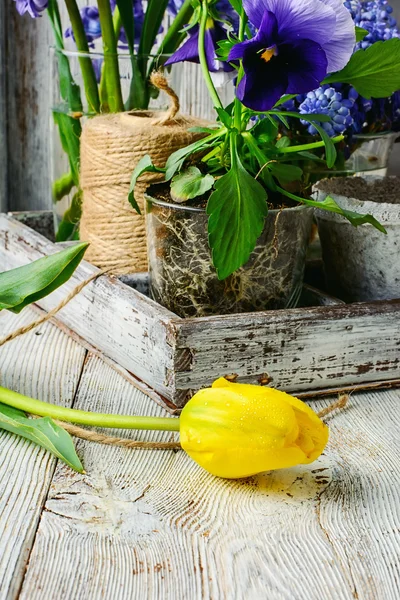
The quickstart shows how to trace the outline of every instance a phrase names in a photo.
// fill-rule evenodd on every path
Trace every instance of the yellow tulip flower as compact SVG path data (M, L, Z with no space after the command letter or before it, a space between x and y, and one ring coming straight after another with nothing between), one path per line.
M201 466L214 475L226 478L242 478L266 471L292 467L298 464L309 464L320 456L326 446L329 434L328 428L310 407L298 399L286 393L271 388L254 385L231 383L221 377L213 383L212 387L197 392L184 408L180 418L180 438L183 449Z

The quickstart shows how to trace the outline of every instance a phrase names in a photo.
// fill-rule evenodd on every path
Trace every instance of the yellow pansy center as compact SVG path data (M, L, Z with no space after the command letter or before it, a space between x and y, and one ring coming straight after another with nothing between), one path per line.
M208 17L207 20L206 25L206 29L213 29L214 27L214 20L210 17Z
M260 55L263 60L267 63L275 56L277 56L278 53L277 46L275 45L269 48L265 49Z

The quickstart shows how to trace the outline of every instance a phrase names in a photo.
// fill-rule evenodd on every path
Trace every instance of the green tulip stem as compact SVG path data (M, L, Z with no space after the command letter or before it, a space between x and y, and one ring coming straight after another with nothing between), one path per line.
M205 35L207 27L208 13L208 0L203 0L201 8L201 16L199 34L198 45L199 57L204 79L206 84L215 108L224 109L215 87L208 67L205 48Z
M102 35L104 58L104 67L103 76L105 76L107 91L107 98L110 111L114 113L124 111L121 87L118 59L117 42L117 38L114 27L113 17L109 0L98 0L98 6L100 23Z
M63 421L84 425L99 427L144 430L180 431L180 422L179 418L167 418L104 414L72 409L59 406L31 398L5 388L0 387L0 402L30 414L38 415L44 417L49 417Z
M97 84L96 77L92 62L89 57L79 56L79 61L82 73L85 90L90 112L100 113L100 103ZM75 0L65 0L65 2L69 17L76 45L78 52L88 54L90 52L84 28L79 9Z

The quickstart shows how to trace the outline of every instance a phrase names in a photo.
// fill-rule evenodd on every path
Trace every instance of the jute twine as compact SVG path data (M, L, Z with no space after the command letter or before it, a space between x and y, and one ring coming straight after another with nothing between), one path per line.
M48 321L52 318L63 308L91 282L95 279L104 274L107 270L101 270L88 278L79 284L53 309L28 325L21 327L0 339L0 347L18 337L31 331L42 324Z
M81 154L80 181L83 192L80 238L91 243L86 253L86 259L100 268L105 268L114 274L126 274L147 271L147 255L144 213L144 191L149 184L164 179L162 174L143 174L136 187L135 196L143 215L138 215L128 202L128 193L133 170L144 155L149 154L156 166L164 167L169 155L199 139L202 134L190 132L189 128L207 124L202 120L191 117L177 116L180 102L162 74L154 73L151 82L171 97L171 107L168 112L154 111L137 111L108 115L99 115L87 121L83 128L81 139Z

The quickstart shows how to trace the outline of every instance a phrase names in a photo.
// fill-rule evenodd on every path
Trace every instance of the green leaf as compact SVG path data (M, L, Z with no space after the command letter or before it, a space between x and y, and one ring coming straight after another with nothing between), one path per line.
M64 197L70 193L75 184L71 171L67 172L69 173L65 173L52 183L52 198L54 203L56 203L63 199Z
M242 0L229 0L229 2L234 10L240 15L243 8L242 4Z
M134 52L134 41L135 37L134 32L134 9L132 0L116 0L116 2L121 18L122 25L125 32L130 54L132 55Z
M356 42L358 42L362 41L369 32L369 31L363 28L356 26L355 28L356 38Z
M290 146L291 144L290 138L286 136L283 136L277 140L276 145L277 148L285 148Z
M25 413L15 408L0 404L0 428L21 436L43 447L76 471L83 473L84 471L82 464L77 455L71 436L61 427L54 422L50 417L46 417L37 419L30 419L26 417Z
M149 0L147 6L141 32L138 55L150 55L154 45L160 29L169 0Z
M267 118L259 120L255 126L251 130L252 135L254 135L260 142L265 143L275 140L277 133L277 126L276 122Z
M64 45L63 40L63 30L57 0L49 0L47 10L54 35L56 48L55 50L58 62L58 68L60 83L60 90L61 96L68 104L69 110L76 112L82 111L82 104L81 100L80 89L73 78L70 68L69 58L63 54Z
M175 175L175 173L181 169L185 160L192 154L199 152L216 144L217 142L227 131L225 127L219 129L210 135L195 142L186 147L179 150L170 155L166 163L166 173L165 180L168 181Z
M214 184L214 178L209 174L203 174L197 167L191 166L184 171L173 177L171 185L171 196L174 201L180 203L204 194L211 189Z
M74 239L74 236L77 230L77 226L81 217L82 209L81 205L82 203L81 196L81 192L79 191L73 196L70 207L66 210L60 223L56 235L56 242L60 242L69 240Z
M318 132L325 146L326 160L327 167L331 169L334 165L337 157L337 153L334 142L332 140L325 130L318 123L314 122L313 125Z
M303 170L299 167L294 165L280 163L272 161L268 166L273 176L283 183L300 180L303 174Z
M215 109L218 115L219 121L228 129L232 126L233 120L232 116L222 108L216 107Z
M75 186L79 187L80 148L81 125L79 120L73 118L63 113L53 111L53 117L55 122L59 129L59 133L62 147L64 151L68 156L71 173Z
M354 53L346 66L341 71L331 74L325 79L323 83L332 83L337 82L350 84L356 89L358 93L366 98L385 98L390 96L396 91L400 89L400 38L393 38L383 42L376 42L365 50L360 50Z
M381 232L386 234L387 232L383 225L381 225L371 214L363 214L341 208L331 196L327 196L324 201L317 202L310 200L303 200L304 204L317 207L318 208L339 214L346 218L355 227L365 224L370 224Z
M287 197L303 204L323 210L336 213L344 217L355 227L365 224L369 224L371 225L383 233L387 233L386 229L370 214L363 214L348 210L342 209L332 197L328 196L322 201L316 201L309 199L303 198L291 193L284 189L278 187L278 191Z
M231 155L232 165L229 172L216 181L215 190L211 195L207 205L209 242L212 250L213 262L220 280L224 279L247 262L264 227L264 221L268 211L266 189L245 170L237 154L236 137L232 133L231 146Z
M0 274L0 311L6 309L18 313L27 305L35 302L51 293L69 279L82 259L89 243L79 243L54 254L46 256L31 263Z
M276 108L288 101L294 98L296 98L297 94L286 94L280 98L274 106L274 108Z
M153 163L149 155L145 155L138 163L133 171L131 179L129 192L128 199L132 207L140 214L141 214L140 208L134 196L134 192L138 178L146 172L157 173L165 173L165 169L156 167Z

